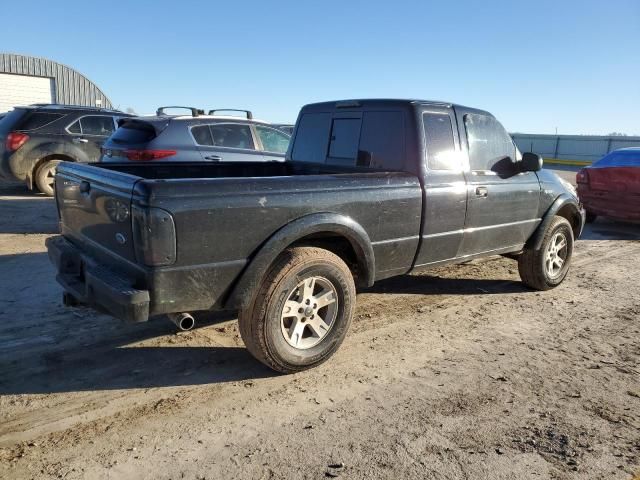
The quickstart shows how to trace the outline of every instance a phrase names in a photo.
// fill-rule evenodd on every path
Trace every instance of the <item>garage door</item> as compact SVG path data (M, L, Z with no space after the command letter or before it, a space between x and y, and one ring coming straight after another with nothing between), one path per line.
M54 99L53 79L46 77L36 77L30 76L0 73L0 112L4 112L10 110L13 106L28 105L34 103L52 103Z

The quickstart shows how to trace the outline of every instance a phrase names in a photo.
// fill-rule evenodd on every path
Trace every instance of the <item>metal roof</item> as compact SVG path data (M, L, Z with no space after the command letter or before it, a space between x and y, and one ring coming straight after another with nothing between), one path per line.
M113 108L111 102L101 90L85 76L70 67L44 58L6 53L0 53L0 73L46 77L53 78L55 85L55 103L69 105L78 105L96 107L96 101L100 99L102 108Z

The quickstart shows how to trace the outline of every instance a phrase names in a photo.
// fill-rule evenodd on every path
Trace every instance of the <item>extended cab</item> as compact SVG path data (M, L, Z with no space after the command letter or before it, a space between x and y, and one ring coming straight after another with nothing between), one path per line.
M124 320L141 321L166 313L180 324L197 310L238 309L242 339L254 356L275 370L289 373L314 366L329 358L345 338L354 310L356 285L371 286L375 281L425 268L499 254L517 258L521 279L531 288L543 290L558 286L567 275L574 243L584 225L584 214L572 187L542 167L542 159L533 153L520 154L503 126L488 112L447 103L405 100L353 100L306 105L300 112L285 163L104 163L91 166L69 163L59 165L55 187L62 235L46 242L68 302L87 303Z

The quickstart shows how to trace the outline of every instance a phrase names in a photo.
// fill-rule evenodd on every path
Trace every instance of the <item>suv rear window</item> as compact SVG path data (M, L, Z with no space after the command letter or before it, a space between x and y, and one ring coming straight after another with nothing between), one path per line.
M146 143L152 140L156 135L153 126L143 123L131 123L127 122L120 126L111 137L109 141L119 144L125 144L125 145Z
M30 131L38 129L50 124L61 118L65 116L64 114L43 112L35 112L28 115L18 128L21 130Z

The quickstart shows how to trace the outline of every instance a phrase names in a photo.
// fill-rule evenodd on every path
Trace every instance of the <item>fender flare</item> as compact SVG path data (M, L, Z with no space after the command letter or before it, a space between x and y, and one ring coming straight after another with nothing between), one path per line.
M290 245L304 237L317 233L333 233L347 239L356 253L359 269L362 279L362 283L367 286L372 286L375 278L375 259L373 249L368 235L362 226L349 217L334 213L317 213L302 217L287 224L277 231L261 245L244 269L224 304L225 308L239 308L245 305L251 294L259 285L273 261Z
M555 216L565 206L570 205L573 212L572 214L579 219L580 223L578 227L578 233L577 237L582 230L584 223L584 219L579 204L575 198L564 192L563 194L559 195L545 213L540 224L527 243L527 247L537 250L541 248L545 232Z

